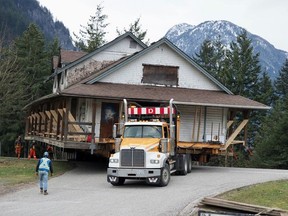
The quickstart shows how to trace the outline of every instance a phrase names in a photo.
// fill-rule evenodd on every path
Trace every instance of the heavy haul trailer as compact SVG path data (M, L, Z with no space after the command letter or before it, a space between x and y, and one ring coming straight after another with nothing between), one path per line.
M128 107L125 98L124 100L125 120L123 132L120 138L116 138L116 133L117 129L115 124L113 135L116 141L115 146L115 153L110 156L109 162L109 166L107 170L107 181L116 186L124 184L126 179L145 179L148 184L153 184L161 186L165 186L169 183L171 174L176 173L181 175L185 175L191 172L192 164L192 160L202 160L208 155L219 154L221 146L219 142L212 145L202 143L202 144L183 142L179 141L180 132L179 128L180 124L180 117L176 107L173 103L173 99L170 100L169 106L165 107ZM197 145L202 145L201 148L197 148Z

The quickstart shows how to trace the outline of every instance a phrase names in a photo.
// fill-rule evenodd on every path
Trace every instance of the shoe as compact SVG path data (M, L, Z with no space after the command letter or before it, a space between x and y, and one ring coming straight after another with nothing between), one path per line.
M42 194L43 193L43 189L41 187L40 189L40 193Z
M48 192L46 191L44 191L44 195L48 195Z

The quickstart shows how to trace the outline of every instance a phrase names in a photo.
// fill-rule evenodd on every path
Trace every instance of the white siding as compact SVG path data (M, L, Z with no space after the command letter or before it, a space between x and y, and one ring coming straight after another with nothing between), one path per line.
M140 85L143 74L143 64L161 65L172 66L178 66L179 68L178 74L179 82L179 87L188 88L198 89L215 90L220 90L220 88L208 78L200 72L188 62L175 52L166 45L164 44L154 49L127 65L123 67L116 72L109 75L102 79L101 78L101 82L117 83L128 84L133 84Z
M227 110L222 108L210 107L207 108L206 119L206 141L210 140L215 141L220 141L223 143L225 140L226 135L227 117ZM216 137L215 136L219 137L218 140L215 140Z
M68 68L65 76L63 85L61 85L61 90L65 89L67 87L83 78L88 76L92 73L101 69L109 64L118 60L123 57L130 55L143 49L138 43L135 48L130 48L130 43L132 39L129 37L127 37L117 43L110 46L98 53L97 53L84 61L70 68ZM64 75L64 73L61 74Z
M204 125L204 107L200 107L183 105L179 106L179 104L177 107L180 112L180 128L179 141L190 142L194 142L198 141L201 142L203 141Z
M182 105L177 105L177 108L180 113L180 128L179 141L188 142L200 142L212 140L217 141L213 139L215 135L219 137L220 142L224 143L225 141L226 133L227 111L226 109L213 107L205 107Z
M118 56L122 55L122 57L127 54L129 55L134 53L137 52L141 51L143 48L138 44L137 43L135 48L130 48L130 43L132 39L130 37L126 37L121 41L117 43L105 50L105 53L108 54L116 56L118 55ZM134 43L134 40L133 41Z

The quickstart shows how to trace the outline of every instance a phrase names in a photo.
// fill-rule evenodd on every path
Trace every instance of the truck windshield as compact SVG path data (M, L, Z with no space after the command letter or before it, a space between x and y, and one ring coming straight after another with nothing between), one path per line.
M123 136L125 138L162 138L162 127L160 126L146 125L142 126L136 125L138 126L135 125L131 126L126 126L125 129Z

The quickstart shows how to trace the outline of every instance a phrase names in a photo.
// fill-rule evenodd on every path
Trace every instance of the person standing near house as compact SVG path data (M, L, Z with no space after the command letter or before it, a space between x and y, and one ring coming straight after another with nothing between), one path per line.
M15 142L15 153L17 158L18 156L18 160L20 158L21 154L22 147L22 143L21 136L18 136L18 137Z
M53 147L50 145L47 146L47 151L49 155L49 159L52 160L53 160Z
M35 142L34 140L31 147L30 147L28 159L32 158L37 159L36 155Z
M49 156L48 152L45 152L43 156L38 162L37 166L36 167L36 175L40 176L39 177L40 193L43 193L44 191L44 195L48 195L47 188L48 190L48 175L50 171L52 177L53 173L53 169L52 162L48 157Z

